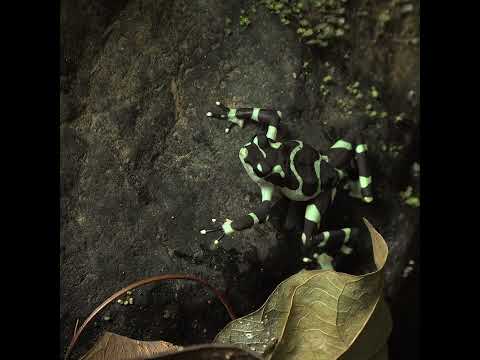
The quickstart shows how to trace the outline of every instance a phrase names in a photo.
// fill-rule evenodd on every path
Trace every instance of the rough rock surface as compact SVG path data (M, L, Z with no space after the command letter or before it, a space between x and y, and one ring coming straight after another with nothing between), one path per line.
M334 140L358 119L359 113L347 115L339 110L333 99L343 95L345 85L357 80L383 88L382 104L390 113L407 112L410 126L398 127L392 121L381 121L365 130L378 198L372 205L366 205L341 193L326 220L326 227L335 228L361 223L361 216L366 217L385 237L390 247L390 261L387 271L387 295L393 307L408 279L401 277L405 266L416 253L418 210L402 204L397 194L412 182L409 169L418 156L418 99L406 98L411 88L419 94L418 51L402 49L392 34L418 30L418 23L400 18L392 22L383 35L377 35L375 17L352 17L352 32L358 36L329 50L313 50L299 42L294 30L282 25L276 16L259 5L247 29L238 25L240 10L251 5L252 1L187 0L77 1L63 0L62 7L60 128L61 150L61 221L60 262L61 266L60 353L64 352L77 318L82 319L111 293L137 279L162 273L186 273L198 275L224 291L238 314L244 314L260 306L278 283L301 268L297 241L266 224L225 239L218 251L209 250L212 238L200 235L199 230L210 225L212 217L220 221L248 213L259 200L258 188L244 175L237 151L255 132L255 127L234 128L228 136L224 133L225 124L204 117L218 99L230 106L252 106L273 107L282 110L285 119L281 135L304 140L320 150L328 148ZM173 282L149 286L134 292L134 305L113 304L106 309L84 336L76 350L83 354L93 340L103 329L141 340L161 339L179 344L208 342L228 320L227 314L212 294L189 282ZM328 100L319 95L321 80L328 68L334 71L336 83ZM356 1L351 11L366 7L378 12L390 3L386 1ZM403 149L398 156L382 151L379 144L393 142L403 145ZM232 34L227 36L224 30L226 16L233 19ZM350 53L348 61L343 58L347 48Z

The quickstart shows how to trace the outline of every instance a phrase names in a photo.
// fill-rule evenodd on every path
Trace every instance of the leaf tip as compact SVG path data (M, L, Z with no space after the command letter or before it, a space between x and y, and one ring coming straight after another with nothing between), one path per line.
M384 266L386 262L388 255L388 246L386 242L379 232L376 230L366 218L362 218L366 226L369 231L372 243L373 253L374 258L377 270L381 270Z

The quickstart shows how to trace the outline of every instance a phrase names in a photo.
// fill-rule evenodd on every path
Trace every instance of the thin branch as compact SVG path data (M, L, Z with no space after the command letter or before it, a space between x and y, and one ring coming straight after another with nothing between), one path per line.
M79 321L79 319L77 318L74 330L73 336L74 336L76 335Z

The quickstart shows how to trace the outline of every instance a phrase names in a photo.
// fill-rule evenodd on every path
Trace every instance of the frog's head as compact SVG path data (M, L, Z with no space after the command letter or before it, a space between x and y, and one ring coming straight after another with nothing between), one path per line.
M250 143L245 146L240 150L239 157L247 171L252 178L252 175L257 178L263 178L271 174L278 158L277 149L265 149L268 151L263 150L256 142Z

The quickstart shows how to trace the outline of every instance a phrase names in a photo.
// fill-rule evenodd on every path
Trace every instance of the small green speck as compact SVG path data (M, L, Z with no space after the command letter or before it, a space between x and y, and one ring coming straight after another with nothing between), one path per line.
M304 27L306 27L310 25L310 22L308 20L304 19L303 19L298 23Z
M405 114L403 113L400 114L395 117L395 118L394 122L397 123L403 121L404 119Z
M418 37L416 37L409 40L409 42L410 44L414 45L418 45L420 41Z
M410 101L413 101L415 97L415 93L416 94L414 90L410 90L407 95L407 99Z
M240 26L245 27L247 27L251 22L249 18L248 17L248 16L241 15L240 18Z
M412 166L412 173L414 177L418 177L420 174L420 164L416 162L414 162Z
M420 199L418 197L414 196L412 196L405 200L405 204L410 205L408 206L416 207L414 208L420 207Z
M308 29L304 31L302 35L303 37L307 37L313 35L313 29Z
M413 189L412 186L408 186L405 191L401 192L400 193L400 197L405 200L406 199L410 197L411 197L412 193L413 193Z
M384 23L384 24L390 21L391 19L390 12L388 9L380 13L378 20L382 23Z
M413 11L413 5L411 4L406 4L402 6L401 10L400 10L402 14L407 14Z

